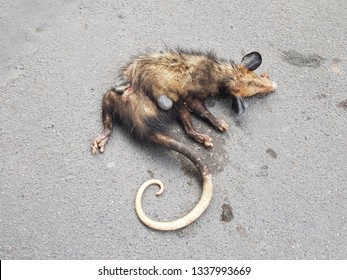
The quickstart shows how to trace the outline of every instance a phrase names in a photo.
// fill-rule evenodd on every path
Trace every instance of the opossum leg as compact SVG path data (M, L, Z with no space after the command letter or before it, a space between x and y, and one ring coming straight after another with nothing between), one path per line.
M101 153L102 153L112 131L113 125L113 115L115 98L115 91L111 90L104 95L102 103L102 119L104 127L103 131L96 137L92 143L91 147L93 155L94 153L95 155L98 149Z
M185 105L181 102L177 102L176 105L178 109L178 112L179 118L188 136L189 136L198 142L204 144L206 148L207 147L213 147L212 138L207 135L197 132L192 122L191 116L189 111Z
M186 102L189 109L194 113L201 118L210 122L214 128L215 128L223 132L227 131L229 129L229 125L222 119L219 119L212 115L212 114L206 107L203 101L199 99L195 98L187 98Z

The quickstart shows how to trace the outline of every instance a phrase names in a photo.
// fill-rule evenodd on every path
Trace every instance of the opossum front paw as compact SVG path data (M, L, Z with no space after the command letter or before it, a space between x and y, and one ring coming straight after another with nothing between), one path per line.
M213 142L212 144L213 139L206 135L205 136L206 138L204 142L202 143L204 144L206 148L210 148L211 147L212 149L213 145Z
M215 127L216 125L216 128L222 132L227 132L225 131L229 130L229 126L227 122L226 122L222 119L217 119L216 122Z
M196 140L198 142L204 145L206 148L213 147L213 142L212 144L213 139L207 135L199 133L192 133L190 136Z

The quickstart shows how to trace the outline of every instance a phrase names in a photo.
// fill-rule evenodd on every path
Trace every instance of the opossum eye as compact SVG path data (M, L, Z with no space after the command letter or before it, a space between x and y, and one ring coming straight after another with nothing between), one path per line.
M160 108L164 110L169 110L171 109L173 105L173 101L168 97L165 95L160 95L158 99L157 98L157 103Z

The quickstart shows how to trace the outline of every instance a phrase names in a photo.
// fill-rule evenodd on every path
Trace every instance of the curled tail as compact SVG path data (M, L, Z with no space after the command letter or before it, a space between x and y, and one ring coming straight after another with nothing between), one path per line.
M152 179L145 182L138 190L135 201L135 207L138 217L144 224L153 229L167 231L180 229L190 224L199 218L209 205L212 197L213 191L212 177L207 167L207 166L201 158L199 154L192 150L187 146L167 135L161 133L157 133L150 137L152 141L168 148L176 151L185 156L193 162L202 176L203 183L201 196L199 201L195 207L188 214L183 217L173 221L163 222L152 220L145 214L142 208L142 195L146 188L156 183L161 189L155 195L160 195L164 189L164 185L160 180Z

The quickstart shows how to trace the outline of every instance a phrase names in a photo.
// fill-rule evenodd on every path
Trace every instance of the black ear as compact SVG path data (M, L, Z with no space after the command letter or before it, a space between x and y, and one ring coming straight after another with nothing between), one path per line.
M260 66L262 62L262 58L260 54L257 52L251 52L243 57L241 61L241 64L249 70L252 71L256 69Z
M245 112L245 111L249 105L247 101L241 97L236 96L232 96L232 107L233 111L237 114L241 114Z

